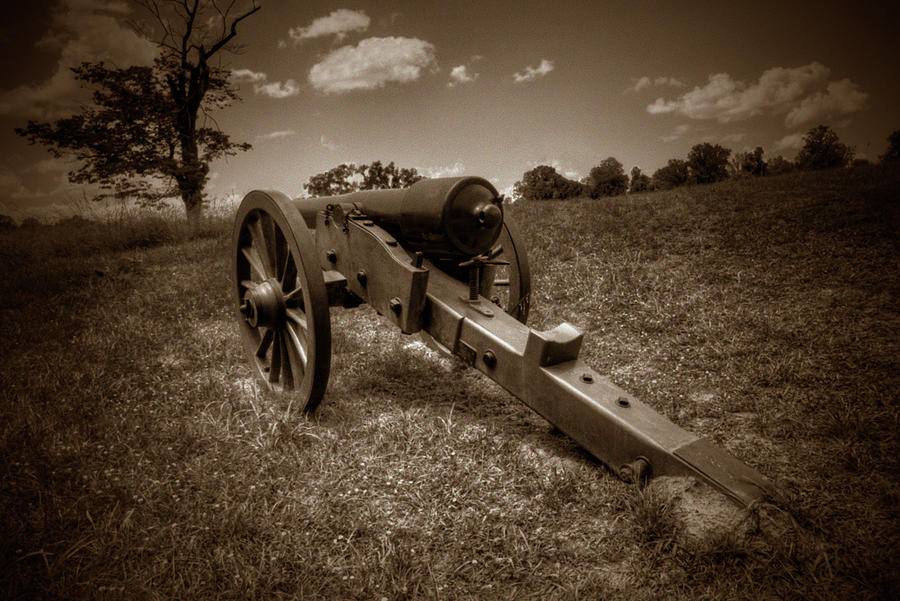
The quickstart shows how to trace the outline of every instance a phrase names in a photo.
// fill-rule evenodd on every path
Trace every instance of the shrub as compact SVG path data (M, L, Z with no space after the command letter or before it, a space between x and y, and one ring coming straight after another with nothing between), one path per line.
M717 144L703 143L692 147L688 155L687 163L688 165L690 182L700 184L718 182L728 178L728 162L731 151Z
M632 168L631 175L629 192L634 193L647 191L651 189L651 181L650 177L642 173L639 167L636 166Z
M669 189L685 185L688 181L689 172L687 162L680 159L670 159L665 167L659 169L652 175L652 184L655 189Z
M804 137L804 145L797 157L796 164L802 170L814 170L844 167L850 163L853 157L853 150L840 142L836 133L827 126L819 125L809 130Z
M581 181L585 185L587 194L592 198L598 198L604 196L614 196L624 194L628 187L628 176L625 174L623 164L613 157L608 157L598 166L592 168L588 176Z
M566 178L556 172L555 168L545 165L540 165L523 173L523 178L514 185L513 196L528 200L566 199L583 195L586 188L578 182Z

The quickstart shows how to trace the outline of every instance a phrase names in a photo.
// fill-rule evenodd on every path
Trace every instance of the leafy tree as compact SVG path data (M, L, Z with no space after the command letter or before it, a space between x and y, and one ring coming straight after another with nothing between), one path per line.
M23 219L20 225L21 228L26 229L31 229L41 227L44 225L35 217L27 217Z
M0 230L6 230L11 229L17 227L13 218L7 215L0 215Z
M882 163L895 162L900 161L900 130L896 130L889 135L887 139L888 141L888 148L885 153L881 155L880 160Z
M325 172L314 175L304 184L304 189L312 196L330 196L348 193L359 190L383 189L388 188L405 188L422 179L415 168L397 168L392 161L386 166L378 160L369 165L342 164Z
M629 192L634 193L651 190L651 181L650 177L642 173L639 167L634 166L631 173Z
M623 164L613 157L608 157L598 166L593 167L587 177L582 180L588 195L592 198L598 198L604 196L613 196L624 194L628 187L628 176L625 174Z
M848 165L853 157L853 150L840 142L836 133L827 126L819 125L809 130L804 137L804 145L798 154L796 161L797 166L803 170L814 170L844 167Z
M691 183L701 184L722 181L728 177L728 162L731 151L717 144L701 143L692 147L688 155L687 160Z
M670 189L684 185L688 182L689 174L688 165L686 161L679 159L670 159L665 166L659 169L653 174L652 179L653 187L657 189Z
M250 144L233 142L208 117L211 112L227 106L238 97L228 80L229 71L210 63L220 52L237 50L233 43L239 23L260 9L256 3L239 15L230 14L235 4L219 3L215 0L137 0L152 16L157 25L159 54L151 67L109 67L102 63L84 63L73 69L76 79L93 89L93 105L84 107L81 113L50 123L30 122L15 132L32 142L46 145L54 156L74 156L82 165L68 174L71 182L98 184L103 191L95 197L135 198L150 206L167 197L180 196L190 223L195 226L202 215L205 186L211 160L250 149Z
M786 159L780 155L768 160L767 167L767 175L778 175L794 171L796 167L794 163Z
M767 169L767 164L763 158L764 150L759 146L749 153L740 153L741 157L740 166L740 171L747 174L755 176L762 176L766 175Z
M565 199L583 195L585 191L584 186L578 182L566 178L556 172L555 167L544 165L540 165L522 174L523 178L514 185L513 196L529 200Z

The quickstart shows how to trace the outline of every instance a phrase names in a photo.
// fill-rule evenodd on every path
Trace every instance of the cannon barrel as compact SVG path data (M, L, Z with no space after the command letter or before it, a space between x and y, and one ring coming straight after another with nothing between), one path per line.
M310 229L315 229L316 215L329 205L351 205L396 237L407 247L437 258L470 257L484 253L492 247L501 233L503 222L502 201L495 188L489 181L479 177L453 177L447 178L424 179L405 189L395 189L360 191L336 196L300 199L293 201Z

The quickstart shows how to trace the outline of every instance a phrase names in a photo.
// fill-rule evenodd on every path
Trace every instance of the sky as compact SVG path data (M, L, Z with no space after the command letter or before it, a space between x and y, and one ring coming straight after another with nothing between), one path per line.
M685 158L692 145L708 141L739 152L762 146L766 157L795 157L805 131L826 123L862 157L877 161L891 132L900 128L900 7L887 2L670 2L492 1L305 2L260 0L262 8L237 27L242 52L219 54L243 100L215 114L216 123L237 142L251 142L253 150L212 163L208 192L214 199L239 198L254 188L276 189L298 197L309 177L343 163L393 162L428 176L481 175L506 191L532 167L544 163L577 180L609 156L651 174L672 158ZM13 4L0 27L0 44L7 62L0 75L0 212L20 220L29 215L48 221L82 210L93 191L69 184L66 174L74 166L13 133L30 119L45 121L71 114L85 98L68 68L81 62L103 60L114 65L149 64L156 51L153 41L139 37L129 24L147 20L147 12L127 0L36 0Z

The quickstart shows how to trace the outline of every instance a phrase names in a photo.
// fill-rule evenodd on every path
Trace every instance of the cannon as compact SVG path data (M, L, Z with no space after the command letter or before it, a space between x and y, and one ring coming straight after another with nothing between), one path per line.
M654 476L690 476L704 481L743 507L770 497L775 489L765 477L717 446L681 428L578 359L584 333L566 322L545 332L527 328L532 278L524 244L512 220L504 217L502 199L490 181L476 177L423 179L406 189L364 191L331 197L292 199L277 191L252 191L245 196L235 218L232 252L235 300L242 343L259 377L270 390L290 395L292 405L308 412L315 410L326 392L331 354L330 307L356 307L365 302L406 334L420 333L430 345L452 355L491 378L588 451L626 481L643 481Z

